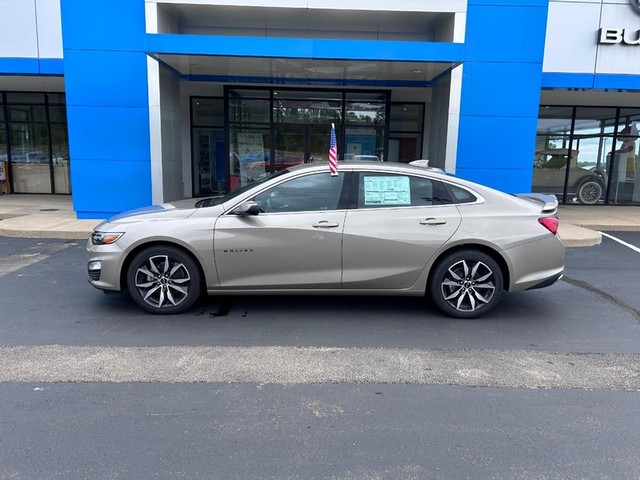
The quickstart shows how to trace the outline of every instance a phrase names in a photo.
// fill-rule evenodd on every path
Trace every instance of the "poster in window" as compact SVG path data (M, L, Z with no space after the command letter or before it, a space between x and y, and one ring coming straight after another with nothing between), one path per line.
M406 176L364 176L364 198L366 206L398 206L411 204L410 185L410 179Z

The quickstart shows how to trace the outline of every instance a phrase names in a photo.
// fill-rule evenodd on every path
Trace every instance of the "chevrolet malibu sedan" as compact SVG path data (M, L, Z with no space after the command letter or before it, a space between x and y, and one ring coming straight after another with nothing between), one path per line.
M327 164L309 164L288 168L249 184L221 198L180 202L135 210L113 217L97 226L87 245L88 272L91 285L106 291L129 291L133 300L147 312L172 315L189 309L202 294L217 295L267 294L382 295L428 296L446 315L470 319L493 309L504 293L551 286L563 273L564 246L557 236L556 197L529 194L510 195L427 168L383 162L341 163L339 174L332 177Z

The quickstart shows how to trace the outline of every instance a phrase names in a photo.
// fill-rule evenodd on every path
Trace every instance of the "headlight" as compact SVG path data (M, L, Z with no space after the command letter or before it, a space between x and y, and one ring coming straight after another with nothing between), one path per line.
M104 245L111 244L117 241L125 232L94 232L91 236L91 243L94 245Z

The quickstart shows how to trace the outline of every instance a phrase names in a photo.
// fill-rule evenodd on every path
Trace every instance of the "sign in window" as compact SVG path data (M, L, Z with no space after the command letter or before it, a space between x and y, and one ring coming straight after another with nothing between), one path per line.
M410 180L408 176L364 176L364 202L365 206L397 206L410 205L411 201Z

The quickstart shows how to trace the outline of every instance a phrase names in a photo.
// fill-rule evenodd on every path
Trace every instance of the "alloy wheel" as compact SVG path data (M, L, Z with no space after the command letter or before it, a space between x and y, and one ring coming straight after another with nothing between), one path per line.
M444 300L454 309L461 312L474 312L489 303L493 297L496 289L494 273L486 264L480 261L474 261L460 260L448 268L441 283L441 290Z
M150 256L141 266L136 269L135 276L135 285L143 301L155 308L175 307L180 304L188 297L191 286L191 277L188 269L183 263L166 255Z

